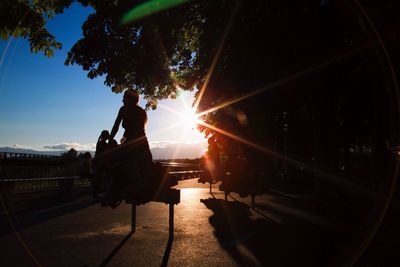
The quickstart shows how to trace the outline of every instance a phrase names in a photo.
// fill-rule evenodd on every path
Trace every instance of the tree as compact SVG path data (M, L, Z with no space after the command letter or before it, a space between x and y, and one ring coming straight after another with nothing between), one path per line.
M397 99L390 81L388 83L385 61L375 32L363 15L363 10L371 17L395 61L400 58L396 49L399 45L398 28L400 24L397 14L400 8L396 1L364 1L361 9L353 2L343 1L288 1L252 1L250 5L245 1L220 0L216 1L188 1L181 5L130 21L125 19L126 14L143 6L144 1L117 1L79 0L81 4L91 6L94 10L83 25L83 36L71 49L66 60L66 65L77 64L87 71L89 79L105 75L105 84L115 92L120 92L128 88L134 88L144 95L148 102L148 107L155 108L158 99L173 97L180 89L191 90L205 86L204 94L198 94L198 111L202 112L217 106L224 106L203 114L203 120L214 127L201 126L202 131L219 139L227 144L241 141L223 133L228 132L249 142L239 150L250 158L259 157L256 151L260 146L265 162L273 158L276 171L281 172L281 167L289 173L285 157L300 159L293 168L302 167L301 162L311 162L334 171L352 169L350 149L366 146L380 155L386 151L385 140L396 143L398 134L396 124L398 120L396 102L387 103L388 99ZM42 19L50 9L57 13L70 4L70 1L60 2L46 1L47 7L42 10ZM378 88L385 88L383 94Z
M37 53L42 52L49 57L53 56L55 49L61 49L62 44L56 40L54 36L46 29L46 20L51 18L58 14L62 13L64 9L68 7L73 0L36 0L32 1L26 0L4 0L0 2L0 35L3 40L5 40L12 36L13 37L20 37L28 39L30 44L31 52Z
M72 148L66 152L62 153L61 157L64 159L69 160L73 160L78 158L78 153L76 149Z
M66 64L80 64L88 73L88 78L94 78L105 74L105 84L115 92L121 92L126 89L133 88L144 94L149 106L155 108L157 99L166 98L177 93L178 87L192 91L195 68L193 59L198 47L199 30L198 25L202 19L199 14L199 5L193 4L182 6L127 24L121 25L121 19L133 6L132 1L88 1L89 5L93 7L96 12L90 15L83 25L83 38L76 43L68 54Z

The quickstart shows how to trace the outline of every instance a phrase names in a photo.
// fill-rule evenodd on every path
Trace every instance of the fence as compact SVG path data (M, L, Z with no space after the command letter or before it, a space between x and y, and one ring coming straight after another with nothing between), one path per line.
M169 174L174 176L181 180L193 178L197 178L202 171L200 169L198 164L187 163L171 162L160 162L162 165L168 167L168 170Z
M21 193L47 191L67 191L74 186L76 187L89 185L88 179L83 178L79 178L79 159L67 159L60 156L22 153L18 153L0 152L0 189L10 194Z
M48 191L57 191L68 192L73 188L86 187L90 186L90 180L84 177L80 177L81 160L77 159L65 159L59 156L42 155L21 153L16 153L0 152L0 190L5 190L9 194L26 193ZM161 164L167 167L170 175L175 177L180 180L198 177L200 172L198 164L193 164L173 162L161 162Z
M74 187L85 187L90 185L90 181L86 178L74 177L49 177L47 178L18 179L6 179L0 180L0 188L7 190L9 194L24 193L40 192L47 191L59 191L66 192L70 191Z

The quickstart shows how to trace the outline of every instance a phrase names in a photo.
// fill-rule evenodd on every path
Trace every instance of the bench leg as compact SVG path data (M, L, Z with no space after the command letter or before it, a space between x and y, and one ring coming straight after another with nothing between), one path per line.
M210 189L210 194L212 194L212 183L210 183L210 188L209 191Z
M225 193L225 201L227 201L227 197L228 193L227 192L223 192Z
M251 204L252 202L252 209L255 209L255 195L251 195L252 200Z
M136 230L136 203L134 202L132 203L131 212L131 233L134 233Z
M174 237L174 204L169 204L169 238L171 241Z

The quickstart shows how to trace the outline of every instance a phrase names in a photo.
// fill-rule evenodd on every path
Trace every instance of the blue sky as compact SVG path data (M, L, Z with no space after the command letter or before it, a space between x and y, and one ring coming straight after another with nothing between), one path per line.
M100 132L104 129L110 130L121 103L122 95L112 93L110 89L103 84L103 78L90 80L80 66L64 66L66 55L72 46L82 35L81 26L91 10L74 3L67 11L48 22L48 28L63 45L63 49L56 51L54 57L48 58L41 54L30 53L28 41L21 39L14 39L0 42L0 146L21 146L41 150L52 147L75 146L79 149L89 149L95 143ZM148 111L149 120L146 128L147 136L153 147L159 143L204 142L197 130L188 129L183 125L164 131L160 130L181 120L179 116L163 108L159 108L155 111ZM180 99L160 101L162 105L180 112L184 111L184 102L190 106L193 99L193 93L183 93ZM121 138L123 129L121 127L116 140ZM141 100L139 105L144 106L145 102Z

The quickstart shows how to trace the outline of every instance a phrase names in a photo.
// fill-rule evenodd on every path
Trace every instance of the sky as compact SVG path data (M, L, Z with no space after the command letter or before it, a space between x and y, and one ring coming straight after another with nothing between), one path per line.
M78 4L73 4L70 8L47 23L47 29L56 36L57 40L63 44L62 50L57 50L52 58L48 58L41 53L35 54L30 52L28 41L18 38L0 42L0 147L7 146L31 148L37 150L44 150L59 149L74 147L80 150L93 150L100 132L104 129L111 130L115 119L122 102L122 95L113 93L110 88L105 86L102 77L92 80L88 78L79 65L68 66L64 65L67 53L76 41L82 37L81 25L92 10L83 7ZM183 117L170 110L182 113L192 105L194 92L183 92L176 100L160 100L160 107L153 111L148 111L148 122L146 126L146 131L151 147L165 146L169 144L190 143L205 143L203 136L195 128L188 126L183 123L176 127L169 127L181 121ZM119 141L124 131L121 126L115 140ZM139 105L144 107L145 101L141 98Z

